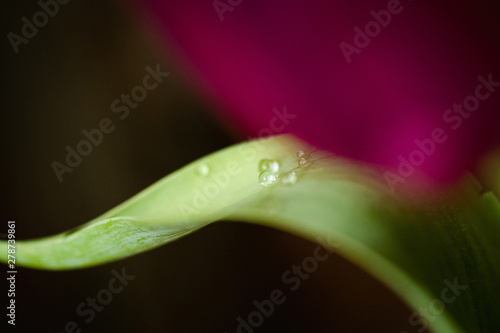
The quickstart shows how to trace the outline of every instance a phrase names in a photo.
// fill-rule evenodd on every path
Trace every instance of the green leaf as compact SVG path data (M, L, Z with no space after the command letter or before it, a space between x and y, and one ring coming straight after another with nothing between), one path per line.
M281 136L239 144L205 157L166 177L110 211L78 228L58 235L41 239L16 242L16 264L27 267L56 270L80 268L101 264L136 254L178 239L210 223L223 219L245 221L273 227L316 241L328 244L337 252L366 270L396 292L414 309L424 310L423 319L409 318L417 328L428 325L437 332L492 332L500 326L500 307L496 297L500 295L500 264L500 249L495 242L500 234L500 206L497 199L490 193L481 194L472 179L467 179L453 192L426 195L426 202L410 205L408 198L392 194L376 171L313 149L291 136ZM266 187L259 185L259 163L265 158L280 163L277 181ZM0 244L6 251L7 244L3 240ZM298 151L306 152L302 157L297 156Z

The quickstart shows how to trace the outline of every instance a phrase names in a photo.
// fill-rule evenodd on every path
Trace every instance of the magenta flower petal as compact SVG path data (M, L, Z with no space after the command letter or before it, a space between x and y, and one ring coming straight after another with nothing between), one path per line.
M499 142L498 117L500 102L500 84L484 84L485 80L500 82L498 13L476 2L462 2L450 1L427 3L419 1L311 1L176 1L144 0L148 13L153 16L170 42L185 60L203 92L209 95L224 117L250 135L291 132L314 144L338 154L388 168L404 179L418 173L442 182L456 179L486 151ZM213 3L225 3L230 9L219 15ZM472 111L446 111L456 104L464 104ZM411 173L400 164L412 163L415 170ZM288 115L283 116L284 106Z

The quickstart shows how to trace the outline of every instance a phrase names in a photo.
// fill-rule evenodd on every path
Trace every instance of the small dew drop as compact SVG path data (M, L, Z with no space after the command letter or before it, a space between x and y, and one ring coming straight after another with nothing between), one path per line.
M306 158L302 157L298 160L299 167L301 167L305 166L308 162L308 160Z
M304 156L305 155L304 151L298 151L297 154L298 157L300 158Z
M210 171L209 166L205 164L200 164L202 165L197 166L196 171L197 174L202 176L206 176L208 175Z
M291 171L281 176L282 182L284 184L290 185L295 184L297 180L297 176L295 171Z
M276 160L266 159L262 159L259 163L259 164L258 168L260 172L266 171L270 171L274 173L278 172L280 167L278 162Z
M259 184L264 187L266 187L273 184L277 179L277 174L271 171L267 170L265 171L263 171L259 176Z

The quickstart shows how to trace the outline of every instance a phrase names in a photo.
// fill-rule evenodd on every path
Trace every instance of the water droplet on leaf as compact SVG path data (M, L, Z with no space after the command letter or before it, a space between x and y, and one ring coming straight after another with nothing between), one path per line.
M202 165L197 166L196 171L197 174L202 176L206 176L208 175L210 171L209 166L205 164L200 164Z
M278 172L279 170L279 164L276 160L266 159L262 159L259 163L259 164L258 168L260 172L266 171L270 171L274 173Z
M298 161L299 167L303 167L304 166L308 163L308 159L303 157L301 157Z
M297 176L295 171L291 171L287 173L282 175L281 177L282 181L283 184L287 184L290 185L295 184L297 180Z
M264 187L266 187L274 183L277 179L277 174L274 172L267 170L265 171L263 171L259 176L259 184Z

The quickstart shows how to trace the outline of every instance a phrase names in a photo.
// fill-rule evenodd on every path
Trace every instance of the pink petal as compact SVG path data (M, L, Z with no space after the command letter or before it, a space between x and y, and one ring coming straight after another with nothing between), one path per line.
M339 45L344 42L354 45L355 26L364 30L367 23L375 20L370 11L387 10L388 4L398 4L395 0L381 2L363 1L231 1L233 10L224 12L222 22L212 1L202 0L181 1L137 0L144 6L188 66L201 91L209 96L222 117L250 135L290 132L337 154L397 170L401 156L418 164L415 172L445 183L454 180L468 168L473 166L481 155L499 142L500 86L486 98L456 130L442 117L447 110L475 93L479 76L486 78L491 74L494 81L500 82L499 13L474 2L443 1L428 3L421 1L401 1L390 22L371 38L368 45L352 56L349 64ZM414 151L420 150L414 140L428 140L435 129L443 129L447 139L425 155ZM281 113L285 106L288 113L296 116L283 122L274 119L277 108Z

